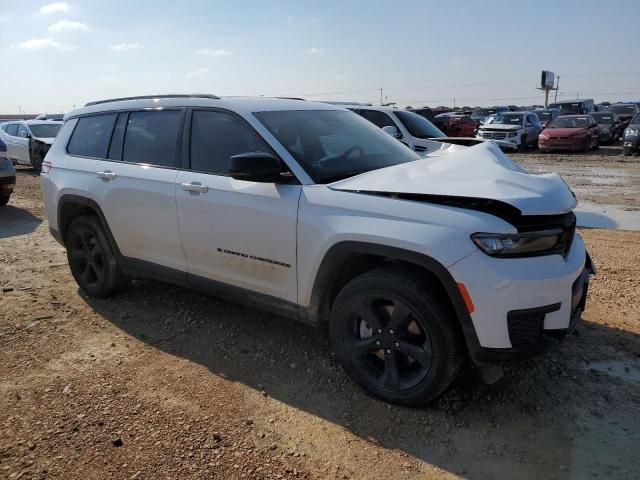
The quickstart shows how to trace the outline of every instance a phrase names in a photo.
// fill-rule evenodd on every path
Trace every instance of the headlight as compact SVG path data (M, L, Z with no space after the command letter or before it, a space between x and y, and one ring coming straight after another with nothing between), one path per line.
M541 135L538 137L542 140L547 140L550 138L546 135Z
M625 136L638 136L640 133L640 129L636 128L627 128L625 131Z
M490 256L503 257L532 256L544 253L551 253L557 246L560 240L562 233L562 229L552 229L554 230L536 231L523 233L511 234L477 233L472 234L471 238L476 245L485 253Z

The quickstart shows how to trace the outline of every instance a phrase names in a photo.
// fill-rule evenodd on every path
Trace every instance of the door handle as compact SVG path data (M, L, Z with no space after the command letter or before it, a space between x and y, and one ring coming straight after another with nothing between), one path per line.
M98 177L107 180L111 180L115 178L116 176L117 175L113 172L109 171L99 171L95 173Z
M181 183L181 185L183 189L184 190L192 192L205 193L208 191L209 187L200 183L193 182L191 183Z

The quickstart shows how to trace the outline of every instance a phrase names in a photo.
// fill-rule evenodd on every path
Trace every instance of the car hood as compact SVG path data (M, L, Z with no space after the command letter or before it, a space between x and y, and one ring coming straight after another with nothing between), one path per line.
M509 158L493 143L487 142L440 157L423 159L372 171L330 184L329 189L366 193L423 195L425 201L429 201L429 197L442 197L468 199L494 200L514 206L523 215L551 215L567 213L576 206L575 197L563 179L557 174L530 175Z
M40 141L48 145L52 145L54 143L55 137L49 138L38 137L34 137L34 140Z
M511 131L518 130L522 128L524 128L520 125L516 125L496 124L485 124L480 127L480 130L498 130Z
M555 137L566 137L571 136L580 132L586 131L586 128L550 128L552 129L547 128L544 132L547 136L552 138Z

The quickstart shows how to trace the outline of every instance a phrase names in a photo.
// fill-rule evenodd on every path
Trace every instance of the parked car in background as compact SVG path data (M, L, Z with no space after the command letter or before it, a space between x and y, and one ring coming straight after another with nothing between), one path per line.
M14 189L16 181L15 170L12 161L8 158L6 145L0 138L0 206L6 205L9 201Z
M425 118L410 111L397 109L389 107L362 107L350 105L342 105L363 117L406 145L413 150L423 156L432 155L436 153L441 154L445 151L457 151L450 146L471 146L483 142L473 137L449 137L436 126ZM510 145L505 142L496 142L502 150L510 151Z
M593 99L576 99L574 100L566 100L555 102L550 104L548 108L552 108L560 110L562 115L579 114L587 114L596 111L595 104Z
M623 126L622 128L622 123L618 115L615 111L600 111L596 112L592 112L591 115L598 125L599 133L599 140L600 144L609 144L613 142L618 138L622 136Z
M65 118L63 113L44 113L35 117L35 120L50 120L61 121Z
M39 172L44 158L62 125L63 122L47 120L28 120L26 121L17 121L0 124L0 136L6 145L9 157L14 164L27 165L32 166L35 171Z
M542 131L542 127L537 116L532 112L524 111L526 112L505 112L497 113L490 122L479 127L477 134L478 138L496 140L503 140L511 143L517 146L520 150L524 150L529 146L536 146L538 139L538 135Z
M629 124L632 118L638 113L640 113L640 107L634 103L621 103L617 104L613 104L608 107L607 110L617 113L622 123L622 129L626 128Z
M630 155L635 152L640 152L640 113L637 113L632 119L627 127L624 131L623 142L623 154L626 156Z
M533 113L535 113L539 120L543 129L547 126L549 122L561 115L560 111L557 109L543 109L541 110L534 110Z
M440 158L422 158L357 115L333 105L268 98L223 98L201 95L123 99L94 102L69 114L39 178L51 235L65 247L70 270L80 289L91 297L109 297L126 287L128 275L147 276L262 308L319 327L328 327L333 352L347 374L369 393L385 401L408 406L421 405L439 396L454 380L470 356L479 366L532 357L554 348L574 330L586 305L591 262L580 234L576 232L575 197L559 174L530 175L489 142ZM427 122L423 117L400 109L395 113Z
M539 135L538 144L540 151L545 152L553 150L567 150L588 152L592 148L598 148L599 144L599 131L597 123L591 115L565 115L557 118L551 122L543 132Z
M427 107L423 107L415 108L414 109L413 107L405 109L419 115L432 122L435 118L435 116L431 108Z
M433 123L449 137L472 137L476 135L476 131L481 122L471 119L471 117L466 115L454 113L439 114L434 120Z

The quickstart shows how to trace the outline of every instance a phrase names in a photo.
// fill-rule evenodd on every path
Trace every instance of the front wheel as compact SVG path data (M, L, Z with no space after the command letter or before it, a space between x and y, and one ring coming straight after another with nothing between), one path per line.
M385 401L407 406L417 406L434 399L448 387L458 373L464 357L462 343L457 321L452 311L428 285L413 270L396 268L381 268L363 274L350 281L339 294L335 301L331 312L330 329L331 342L337 358L348 375L369 393Z
M69 227L65 237L65 245L67 249L67 256L71 271L78 285L90 295L98 297L106 297L118 291L125 284L126 277L122 272L117 258L113 249L98 218L93 215L83 215L74 220Z
M4 197L0 197L0 206L5 206L9 202L10 196L2 196Z
M631 148L627 147L623 147L623 156L631 156L632 153Z

